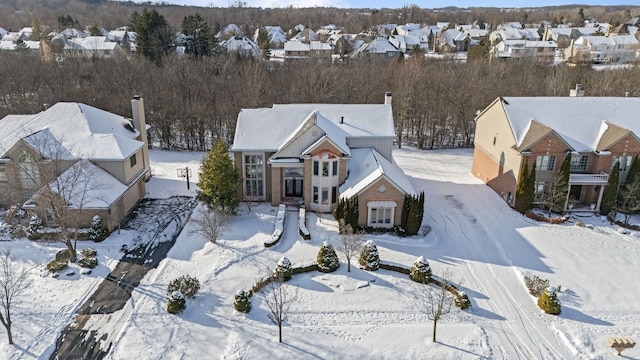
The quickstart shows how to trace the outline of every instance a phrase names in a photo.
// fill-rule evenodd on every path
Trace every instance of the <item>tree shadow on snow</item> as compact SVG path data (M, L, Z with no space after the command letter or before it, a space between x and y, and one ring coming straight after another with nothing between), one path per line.
M604 320L598 319L583 313L575 309L569 307L563 306L561 310L561 314L559 316L567 319L576 321L595 325L608 326L613 326L614 324Z

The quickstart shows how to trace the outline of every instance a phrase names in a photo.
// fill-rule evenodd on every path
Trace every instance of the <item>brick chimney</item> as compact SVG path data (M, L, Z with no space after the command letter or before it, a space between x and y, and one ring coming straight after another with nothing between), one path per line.
M139 131L140 135L138 139L146 144L142 147L143 163L143 167L148 170L147 174L144 179L148 179L151 176L148 149L148 141L147 132L144 109L144 105L143 98L136 94L131 101L132 109L132 115L133 125L135 129Z

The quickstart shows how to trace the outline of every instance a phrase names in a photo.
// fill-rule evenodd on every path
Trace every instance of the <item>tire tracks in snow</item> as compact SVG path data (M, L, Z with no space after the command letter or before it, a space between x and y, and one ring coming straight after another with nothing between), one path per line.
M445 201L438 201L436 205L428 204L426 213L439 214L438 218L432 217L440 229L436 229L444 239L451 238L456 240L450 243L462 254L465 268L480 291L487 299L476 299L476 304L485 306L494 314L504 319L495 319L496 331L486 329L488 338L493 340L494 348L498 350L493 356L508 359L549 359L570 358L574 356L552 331L536 323L512 294L514 286L520 287L519 280L513 271L512 264L501 245L496 239L497 234L493 233L487 228L485 221L499 218L499 214L489 212L485 207L475 215L468 215L462 203L452 195L445 195ZM494 250L493 258L497 256L500 262L495 264L490 261L486 251ZM506 279L510 279L511 287L505 283ZM462 216L450 216L457 213ZM452 230L458 234L449 234ZM472 262L468 259L479 259ZM508 348L501 346L509 344ZM483 242L481 237L486 237ZM501 229L498 225L495 229Z

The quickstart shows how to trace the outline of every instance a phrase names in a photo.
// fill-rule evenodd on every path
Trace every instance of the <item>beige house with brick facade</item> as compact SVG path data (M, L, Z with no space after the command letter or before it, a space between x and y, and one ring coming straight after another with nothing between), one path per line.
M536 170L536 201L540 200L553 177L559 170L565 156L571 156L571 171L566 211L575 206L584 206L595 211L599 211L604 187L608 184L609 173L616 163L620 163L620 181L623 185L633 157L640 153L640 98L630 97L592 97L571 96L567 97L501 97L496 99L476 117L475 149L472 170L473 175L484 181L513 206L521 167L527 162L530 168L535 162ZM581 95L581 89L577 88L571 93Z
M401 169L393 163L392 152L395 132L390 93L386 93L385 104L300 104L274 105L270 108L244 109L239 113L233 145L230 150L233 154L236 167L241 170L243 181L240 194L245 201L266 201L274 204L301 204L308 210L326 213L332 212L336 207L339 199L357 196L359 201L360 225L376 227L390 227L400 224L403 203L405 194L415 194L413 187Z
M136 96L132 101L133 120L85 104L61 102L36 115L9 115L0 120L0 207L19 206L30 215L38 215L46 226L55 227L60 217L54 213L58 201L66 201L67 207L68 225L75 227L89 227L94 216L99 214L105 226L112 230L146 194L145 180L149 178L150 172L145 119L142 99Z

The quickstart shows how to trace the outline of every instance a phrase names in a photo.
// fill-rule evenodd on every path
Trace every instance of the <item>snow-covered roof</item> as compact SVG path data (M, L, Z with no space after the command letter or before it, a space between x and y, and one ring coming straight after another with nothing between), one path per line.
M16 50L17 46L15 41L6 41L2 40L4 41L0 41L0 50ZM40 42L38 41L33 41L25 40L27 41L23 41L23 43L27 49L32 50L38 50L40 47Z
M361 148L357 149L352 149L352 156L348 164L349 175L343 184L339 188L340 198L350 198L358 194L367 187L380 178L384 176L391 182L401 190L408 194L414 194L416 193L408 178L400 168L387 160L373 148Z
M531 121L534 120L556 131L575 151L584 152L595 151L601 135L609 123L632 131L636 134L640 134L640 117L637 112L640 107L640 98L630 97L505 97L502 105L515 137L517 147L521 144L530 126Z
M244 36L235 36L223 42L222 41L221 46L225 47L228 51L232 51L249 50L251 51L256 50L257 52L258 47L256 43Z
M65 45L65 49L70 50L112 50L116 48L117 42L108 41L107 37L101 36L89 36L84 38L73 38L67 39Z
M315 112L332 123L346 133L348 137L395 137L395 132L391 105L379 104L275 104L272 108L242 109L238 116L234 141L231 151L276 151L280 149L309 117Z
M392 44L387 38L383 37L378 37L367 44L362 45L361 49L358 50L358 52L376 53L397 52L400 50Z
M106 171L95 165L90 161L85 159L77 162L66 171L60 175L58 179L49 184L49 189L55 193L59 193L59 188L63 189L62 197L70 203L69 208L100 209L107 208L125 193L128 187L121 182Z
M615 42L613 43L620 45L638 45L639 43L638 39L635 36L631 35L614 35L609 37Z
M133 129L129 120L121 116L80 103L71 103L61 102L54 105L45 111L35 115L10 115L0 120L0 142L5 147L0 149L0 153L4 154L22 138L29 139L28 143L37 148L46 145L36 140L45 140L32 135L44 130L55 140L60 149L64 149L65 154L70 154L74 158L83 159L123 160L129 157L145 144L135 139L139 134L137 130ZM49 147L54 144L45 144Z

